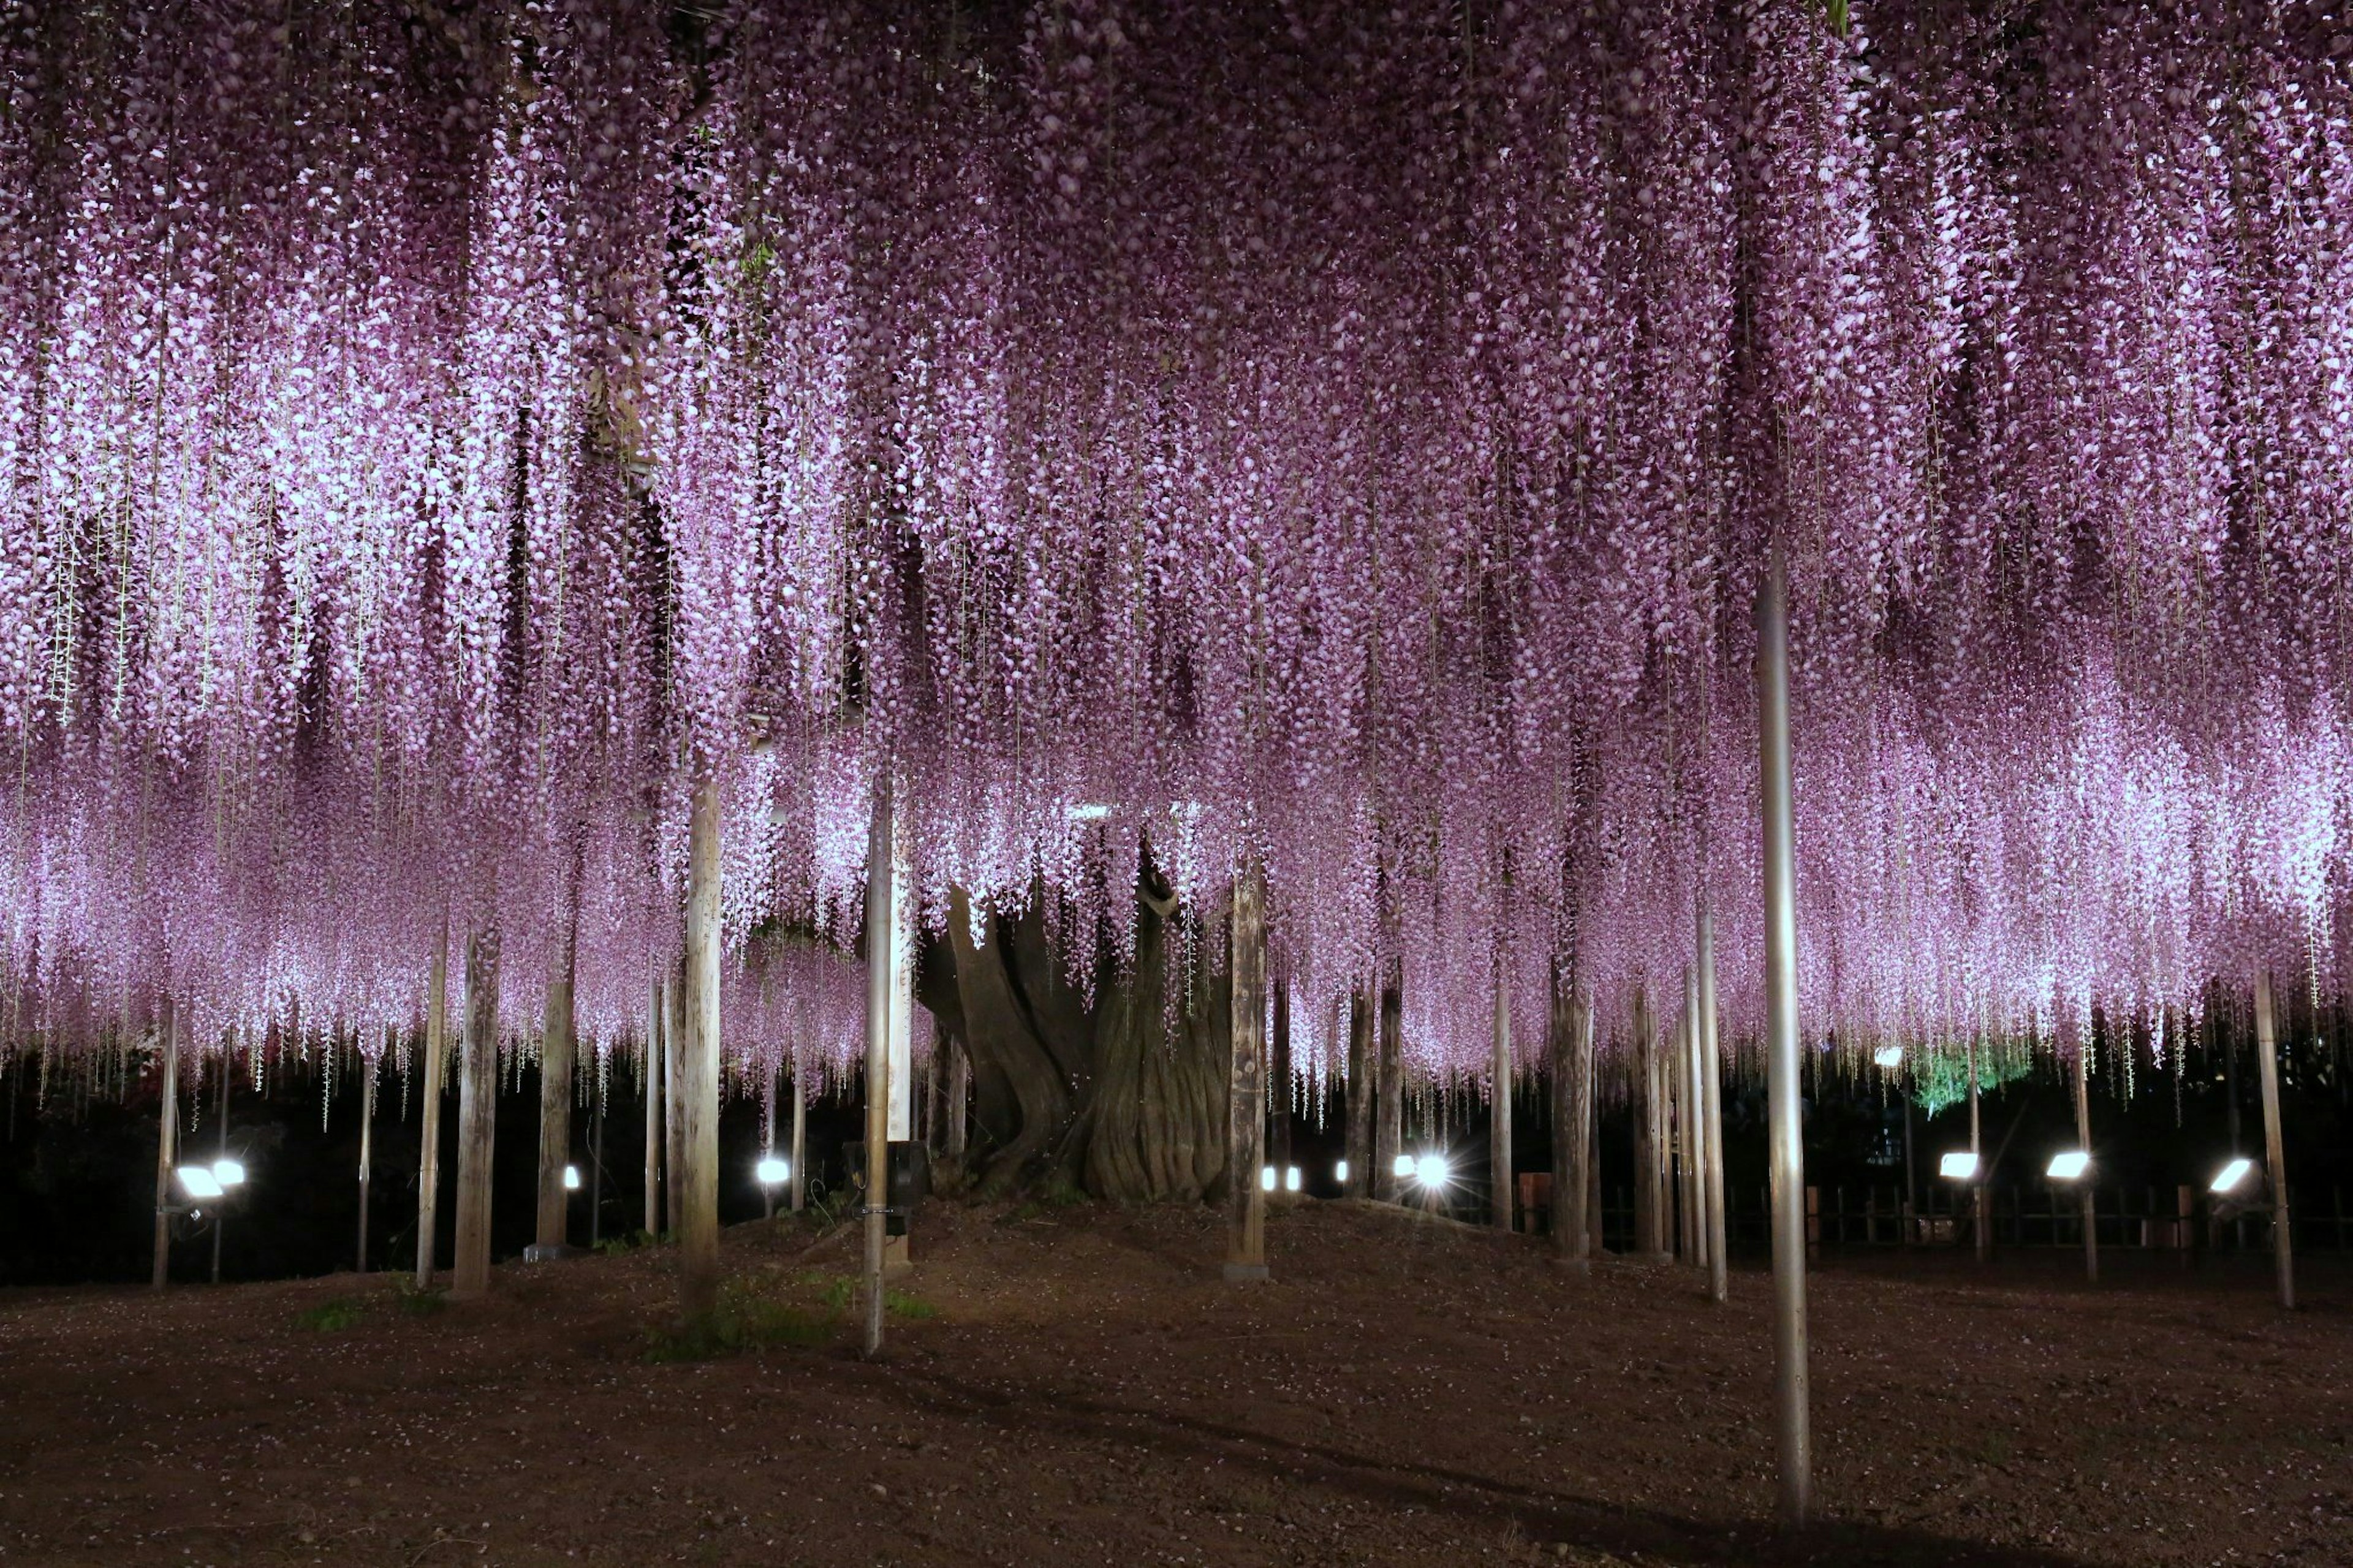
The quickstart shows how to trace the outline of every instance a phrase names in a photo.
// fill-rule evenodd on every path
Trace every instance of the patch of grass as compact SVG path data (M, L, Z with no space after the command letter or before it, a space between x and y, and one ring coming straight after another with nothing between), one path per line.
M298 1329L319 1332L337 1331L357 1326L364 1315L363 1304L352 1300L339 1299L297 1314L294 1322Z
M823 1296L824 1303L828 1310L837 1312L847 1310L855 1296L855 1282L849 1276L835 1276L827 1280Z
M702 1321L655 1327L648 1331L645 1361L655 1363L711 1360L744 1351L776 1347L804 1348L824 1343L836 1331L840 1312L830 1305L821 1313L763 1294L747 1280L731 1280L723 1287L717 1310Z
M908 1292L886 1288L884 1295L884 1303L887 1313L913 1321L923 1321L936 1318L939 1314L937 1307Z
M418 1317L436 1315L448 1307L447 1290L439 1287L419 1288L411 1276L402 1276L396 1279L394 1294L397 1309L406 1315Z
M602 1256L613 1257L625 1255L634 1250L659 1245L661 1239L651 1231L640 1229L623 1236L603 1238L596 1245L596 1250Z

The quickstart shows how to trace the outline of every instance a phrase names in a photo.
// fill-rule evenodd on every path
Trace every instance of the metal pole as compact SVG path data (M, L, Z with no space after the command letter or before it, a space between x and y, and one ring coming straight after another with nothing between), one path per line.
M2259 973L2255 992L2258 1068L2266 1146L2266 1173L2272 1188L2274 1244L2278 1302L2283 1310L2293 1310L2295 1306L2288 1188L2284 1160L2273 992L2269 971Z
M864 1354L878 1355L883 1340L884 1301L883 1279L888 1199L889 1062L893 910L892 784L886 762L877 767L870 826L865 914L868 967L866 1039L865 1193L864 1263L865 1289Z
M1703 896L1696 916L1696 946L1702 1081L1699 1101L1702 1113L1704 1184L1701 1205L1705 1225L1710 1300L1721 1304L1728 1296L1725 1199L1722 1145L1721 1062L1718 1037L1712 913ZM1799 1310L1802 1313L1802 1280L1800 1277Z
M2079 1201L2084 1236L2083 1239L2087 1282L2097 1283L2099 1273L2096 1226L2096 1169L2088 1166L2079 1180ZM2087 1037L2078 1041L2074 1068L2074 1100L2079 1149L2088 1154L2091 1149L2088 1090L2088 1064L2093 1044Z
M1796 977L1794 828L1790 751L1784 568L1778 552L1758 594L1756 609L1764 861L1767 1029L1773 1262L1777 1455L1780 1518L1792 1527L1806 1524L1810 1506L1810 1443L1806 1304L1804 1185Z

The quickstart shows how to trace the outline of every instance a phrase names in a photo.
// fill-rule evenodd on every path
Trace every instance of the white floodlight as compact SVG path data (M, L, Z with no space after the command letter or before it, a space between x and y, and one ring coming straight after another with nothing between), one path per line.
M1271 1164L1261 1167L1260 1185L1263 1191L1275 1191L1277 1186L1277 1171Z
M1901 1046L1886 1045L1879 1047L1874 1051L1873 1059L1875 1065L1883 1069L1893 1069L1902 1066L1904 1059L1904 1051Z
M2080 1150L2063 1151L2052 1157L2046 1170L2047 1176L2053 1181L2073 1181L2082 1177L2089 1167L2090 1157L2087 1152Z
M1348 1181L1349 1169L1348 1163L1345 1160L1335 1163L1335 1178L1336 1182L1344 1184Z
M1400 1153L1394 1158L1392 1169L1393 1175L1398 1178L1409 1178L1414 1176L1416 1170L1415 1157L1408 1153Z
M206 1166L190 1165L178 1167L175 1173L180 1184L188 1195L200 1199L218 1198L223 1195L224 1188L213 1171Z
M576 1165L566 1164L564 1174L564 1184L566 1190L576 1191L580 1189L582 1184L581 1176Z
M2211 1183L2210 1190L2217 1194L2227 1194L2235 1190L2243 1183L2253 1168L2253 1163L2246 1157L2234 1157L2223 1167Z
M1978 1155L1967 1150L1945 1153L1940 1160L1939 1174L1946 1179L1967 1182L1975 1178L1978 1168Z
M772 1155L762 1158L757 1163L755 1173L760 1184L770 1186L781 1184L789 1179L790 1172L789 1163L786 1160Z
M1293 1165L1286 1168L1284 1178L1284 1187L1286 1191L1296 1193L1302 1190L1302 1173L1299 1167Z
M1449 1163L1444 1155L1433 1152L1423 1154L1413 1162L1413 1174L1418 1184L1426 1188L1439 1188L1446 1185L1450 1176Z
M1073 804L1066 809L1066 816L1069 820L1076 822L1094 822L1107 819L1112 814L1111 805L1098 803Z
M243 1184L247 1179L247 1173L241 1163L234 1159L223 1158L216 1161L210 1169L213 1177L221 1188L226 1189Z

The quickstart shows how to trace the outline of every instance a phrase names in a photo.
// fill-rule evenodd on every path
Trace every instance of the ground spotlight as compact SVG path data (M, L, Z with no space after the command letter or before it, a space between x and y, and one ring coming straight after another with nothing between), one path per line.
M1296 1193L1302 1190L1302 1173L1299 1167L1293 1165L1286 1168L1284 1179L1284 1187L1286 1191Z
M1973 1152L1960 1151L1947 1153L1941 1157L1938 1172L1943 1178L1957 1181L1969 1181L1977 1175L1978 1167L1978 1156Z
M1271 1164L1261 1167L1260 1184L1263 1191L1274 1191L1277 1187L1277 1171Z
M189 1196L200 1199L216 1198L223 1195L224 1187L213 1170L204 1166L191 1165L178 1167L175 1173L182 1187Z
M1345 1159L1336 1163L1335 1172L1335 1181L1344 1184L1348 1181L1349 1170L1348 1163Z
M1449 1163L1444 1155L1433 1152L1424 1154L1410 1162L1411 1172L1416 1181L1425 1188L1439 1188L1446 1185L1450 1178Z
M1883 1069L1893 1069L1900 1067L1905 1059L1903 1047L1893 1045L1879 1047L1873 1054L1874 1064Z
M567 1164L565 1169L564 1177L564 1184L566 1190L576 1191L580 1189L582 1184L581 1176L576 1165Z
M1393 1161L1392 1173L1394 1176L1400 1178L1411 1178L1416 1173L1416 1161L1414 1156L1405 1153L1399 1153Z
M211 1174L221 1188L226 1189L243 1184L247 1178L245 1168L239 1161L228 1158L216 1160L211 1168Z
M2090 1156L2086 1151L2075 1150L2061 1152L2052 1157L2046 1170L2047 1176L2053 1181L2072 1181L2081 1178L2088 1168Z
M2253 1161L2244 1157L2234 1157L2223 1167L2211 1183L2210 1191L2216 1194L2228 1194L2239 1189L2253 1168Z
M773 1155L762 1157L755 1168L756 1178L761 1184L770 1186L778 1185L788 1180L790 1173L788 1161Z

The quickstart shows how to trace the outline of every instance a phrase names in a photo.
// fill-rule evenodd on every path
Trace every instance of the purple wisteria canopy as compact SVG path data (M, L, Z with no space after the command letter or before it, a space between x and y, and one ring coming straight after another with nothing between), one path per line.
M0 1043L73 1039L162 994L185 999L205 1045L290 1014L379 1037L410 1023L443 929L501 928L510 1017L527 1017L576 900L583 1029L625 1036L675 937L690 781L722 779L727 932L854 935L871 779L891 771L918 918L1045 904L1075 967L1133 950L1139 863L1211 913L1239 863L1261 860L1303 1067L1328 1061L1338 1000L1384 963L1401 965L1409 1058L1433 1071L1483 1058L1497 966L1533 1021L1556 967L1619 1017L1637 987L1679 995L1696 898L1713 901L1732 1034L1761 1005L1751 598L1770 553L1786 556L1793 606L1801 1003L1809 1034L1850 1041L2080 1027L2094 1005L2158 1021L2262 963L2337 994L2353 795L2353 15L2335 4L1809 4L1807 0L978 4L279 3L29 2L0 17L0 730L14 775L0 816ZM812 957L730 981L730 1054L849 1051L860 994Z

